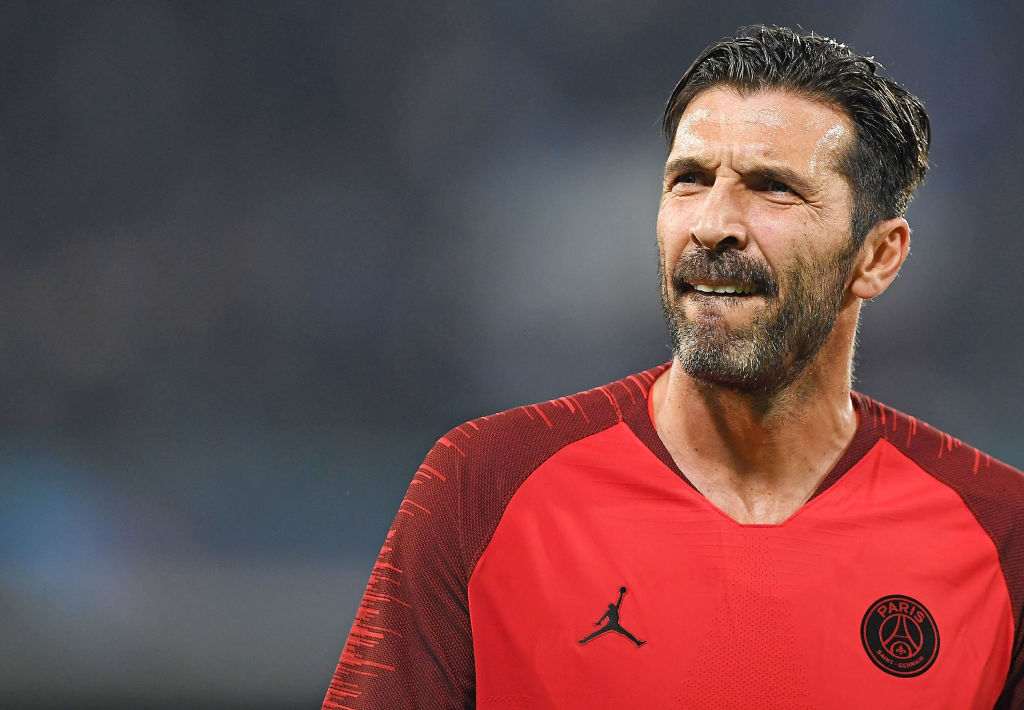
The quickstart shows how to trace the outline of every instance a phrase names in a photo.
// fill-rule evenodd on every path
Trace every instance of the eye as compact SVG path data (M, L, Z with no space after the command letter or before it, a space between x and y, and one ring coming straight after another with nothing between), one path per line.
M673 190L687 192L693 188L693 186L697 186L707 183L705 178L700 172L684 172L674 177L671 181L670 186Z
M795 200L803 199L801 193L792 187L789 181L769 173L759 176L759 179L754 180L752 185L753 189L764 193L766 197L775 201L783 202L787 204Z

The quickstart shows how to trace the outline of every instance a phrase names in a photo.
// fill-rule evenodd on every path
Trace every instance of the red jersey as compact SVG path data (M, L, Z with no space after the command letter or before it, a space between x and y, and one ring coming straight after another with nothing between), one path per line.
M859 426L849 447L806 504L780 525L743 525L726 516L697 491L675 464L655 431L649 407L649 390L663 366L587 392L494 415L462 425L441 438L416 473L376 565L323 706L326 710L480 708L499 710L638 708L667 709L1024 708L1021 618L1024 601L1024 475L910 417L854 393Z

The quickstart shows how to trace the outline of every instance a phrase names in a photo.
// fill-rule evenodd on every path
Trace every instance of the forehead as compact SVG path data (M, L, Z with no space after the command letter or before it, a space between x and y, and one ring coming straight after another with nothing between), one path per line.
M787 162L811 172L828 167L833 168L854 133L852 122L842 109L786 91L768 90L744 94L730 87L718 87L701 92L689 103L680 120L674 139L670 157L689 155L697 157L726 150L736 158L762 158Z

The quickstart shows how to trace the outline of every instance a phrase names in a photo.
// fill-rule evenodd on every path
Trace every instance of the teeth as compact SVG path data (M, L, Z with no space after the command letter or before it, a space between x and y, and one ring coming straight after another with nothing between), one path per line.
M693 287L698 291L705 293L732 294L751 294L756 292L756 287L752 285L734 285L712 286L701 284L697 284Z

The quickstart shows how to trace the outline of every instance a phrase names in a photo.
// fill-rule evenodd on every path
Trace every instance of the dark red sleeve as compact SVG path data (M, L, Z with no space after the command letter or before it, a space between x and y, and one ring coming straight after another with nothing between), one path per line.
M436 444L414 476L375 565L323 705L323 710L399 710L405 708L458 709L475 706L474 664L467 595L468 578L460 536L459 447L446 436Z
M1021 678L1021 673L1022 659L1019 652L1014 657L1010 675L1006 686L994 710L1024 710L1024 683Z

